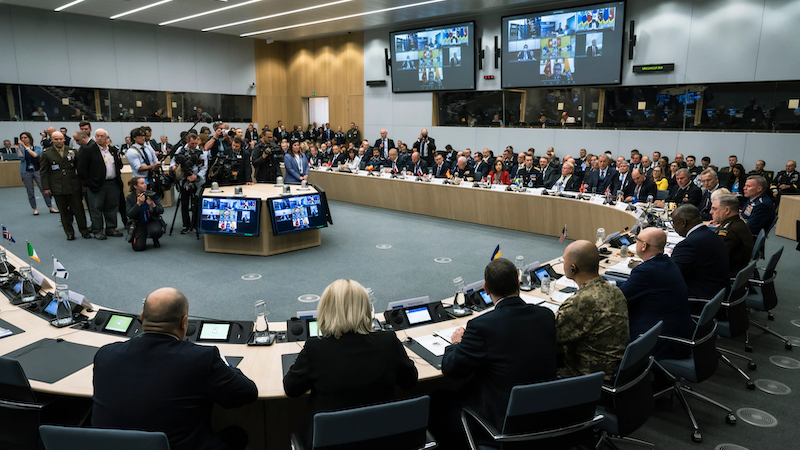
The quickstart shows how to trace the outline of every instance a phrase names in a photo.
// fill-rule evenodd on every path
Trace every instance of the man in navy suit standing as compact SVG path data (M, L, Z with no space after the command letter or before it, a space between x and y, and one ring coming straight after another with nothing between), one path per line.
M667 240L666 233L658 228L653 227L644 229L637 237L636 255L644 261L633 269L628 280L618 286L627 299L631 341L646 332L660 320L663 320L663 334L675 337L690 339L694 328L689 309L687 287L680 270L670 258L663 253ZM664 340L659 340L654 353L655 359L679 359L688 357L690 351L687 346Z
M593 191L599 194L604 193L608 188L612 194L615 192L618 179L618 171L611 166L611 158L605 154L599 158L599 167L591 173L588 184L589 192Z
M672 255L672 261L677 265L681 272L688 289L688 294L690 298L711 299L722 289L726 289L729 285L729 251L722 239L704 225L698 208L691 204L684 204L675 209L672 214L673 225L676 232L686 238L674 248Z

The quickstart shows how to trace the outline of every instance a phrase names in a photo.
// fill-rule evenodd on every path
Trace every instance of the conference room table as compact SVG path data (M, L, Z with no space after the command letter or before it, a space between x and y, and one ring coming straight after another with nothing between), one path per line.
M632 213L602 204L603 196L595 196L593 201L542 194L542 189L529 189L519 192L508 191L501 185L484 188L475 187L473 183L443 184L444 179L433 179L428 181L400 178L386 178L389 174L368 175L366 171L354 173L324 170L310 170L308 182L324 189L328 199L465 222L558 237L566 224L569 238L595 241L597 228L604 228L607 234L633 227L637 219Z
M15 160L13 161L0 161L0 188L5 187L17 187L24 186L21 176L20 169L20 160Z
M249 346L241 344L199 343L199 345L216 345L224 356L241 358L237 366L247 377L254 381L258 389L258 402L233 410L214 409L214 426L218 429L231 425L241 426L248 432L253 448L289 448L289 433L297 428L302 418L307 398L290 399L285 396L282 382L283 376L282 355L299 353L304 342L287 342L264 346ZM96 348L129 339L119 335L83 330L80 326L56 328L47 321L19 306L14 306L4 295L0 295L0 319L23 331L0 339L0 355L5 355L45 339L62 339L67 342ZM93 366L90 364L52 383L29 379L33 391L66 396L91 397L93 392ZM410 391L398 391L398 396L407 397L422 395L439 388L452 388L458 384L444 378L440 370L406 347L408 354L418 368L419 382L416 388ZM436 331L466 325L468 321L491 309L464 317L396 331L397 338L402 341L432 334ZM542 294L540 289L521 293L521 297L528 303L542 303L555 312L560 303L550 298L558 287L552 286L550 295ZM605 268L622 260L617 250L612 250L612 255L602 258L601 267ZM8 259L16 268L29 264L6 248ZM93 303L91 308L82 310L91 322L100 309L109 310ZM44 277L41 293L53 292L55 283L48 277ZM286 330L286 322L270 322L269 331L278 332ZM563 274L561 258L549 261L556 273ZM451 298L441 300L446 306L453 302ZM382 313L376 317L382 320Z

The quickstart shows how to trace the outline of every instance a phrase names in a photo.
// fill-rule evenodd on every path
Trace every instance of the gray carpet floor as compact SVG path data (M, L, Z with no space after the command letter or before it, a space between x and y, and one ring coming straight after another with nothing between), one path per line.
M50 255L55 255L70 272L67 284L99 305L130 312L140 312L142 299L157 287L174 286L189 297L191 315L221 319L247 319L253 316L253 302L265 298L271 311L270 321L284 321L298 310L315 309L316 303L302 303L297 298L306 294L320 295L328 284L338 278L352 278L375 290L379 309L391 301L424 295L437 299L453 295L452 279L460 275L468 283L482 278L482 271L498 243L506 259L522 254L527 262L544 261L560 256L566 244L560 244L556 238L336 202L330 202L334 225L322 231L322 246L270 257L260 257L204 253L203 242L193 235L179 235L180 217L174 235L162 238L162 248L135 253L123 239L66 241L57 214L49 214L39 198L41 216L33 217L23 188L4 188L0 190L0 222L9 228L17 243L1 243L16 255L26 255L25 240L32 242L43 262L32 265L49 276L52 270ZM778 426L768 428L753 426L740 419L734 427L725 423L725 412L689 399L703 433L704 443L692 444L689 422L676 399L657 402L655 415L633 436L653 442L660 449L714 449L722 443L735 444L750 449L800 449L800 410L796 407L800 383L800 370L779 368L769 360L773 355L800 359L800 350L786 351L782 342L751 327L751 342L756 352L747 354L758 364L757 370L746 370L754 380L767 379L784 383L793 391L787 395L772 395L759 390L749 391L737 373L721 364L716 375L694 389L728 405L735 412L740 408L757 408L774 416ZM794 284L796 274L800 273L800 254L794 250L796 243L773 235L766 241L767 255L785 245L784 255L778 267L777 293L781 302L774 311L776 319L767 323L776 331L791 336L800 336L800 327L790 323L795 319L800 326L800 287ZM719 341L719 346L743 353L743 342ZM263 276L254 282L241 279L245 273ZM174 208L168 208L165 215L170 225ZM451 258L448 264L435 263L435 258ZM377 249L377 245L391 245L389 249ZM755 315L766 323L765 313ZM639 447L621 443L623 449ZM746 363L734 360L742 368Z

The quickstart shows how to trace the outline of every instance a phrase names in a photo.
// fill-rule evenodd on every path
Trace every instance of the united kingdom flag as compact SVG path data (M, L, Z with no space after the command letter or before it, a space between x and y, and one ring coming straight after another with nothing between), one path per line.
M3 226L2 229L3 238L13 243L15 243L15 241L5 226Z

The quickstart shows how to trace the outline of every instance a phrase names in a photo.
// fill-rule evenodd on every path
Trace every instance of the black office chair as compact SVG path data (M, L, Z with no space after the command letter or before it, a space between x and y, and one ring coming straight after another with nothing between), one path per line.
M747 332L750 324L749 315L745 301L747 296L747 285L749 277L754 273L756 261L751 261L748 265L737 273L727 299L721 305L721 312L719 317L717 333L721 338L734 339L740 336L745 335L745 350L750 353L752 349ZM741 354L723 348L717 347L720 358L730 367L738 372L740 376L746 380L747 389L755 390L755 385L748 375L731 361L726 355L734 356L747 361L749 370L754 370L758 367L753 360Z
M726 422L730 424L736 424L736 417L728 407L691 389L685 382L694 383L700 383L709 378L715 373L719 362L719 357L715 346L717 330L717 323L715 319L725 295L725 290L721 290L712 300L706 301L700 316L696 318L697 324L691 340L669 336L659 336L660 339L664 339L686 345L691 348L691 354L689 358L683 359L664 359L654 363L672 381L673 385L655 394L654 400L671 393L676 395L691 421L694 431L691 439L696 442L702 442L702 436L699 427L686 399L685 393L709 404L719 407L727 413Z
M768 313L767 320L774 320L774 314L770 311L777 306L778 300L774 284L774 281L777 275L775 269L782 255L784 247L782 247L771 256L765 269L763 275L758 275L758 270L754 273L759 277L748 280L750 288L745 300L746 306L751 310L759 311ZM750 324L782 340L787 350L792 350L793 346L791 342L785 337L772 330L766 325L753 320L751 315Z
M766 232L762 229L758 234L755 240L751 256L751 260L764 259Z
M315 414L313 420L312 450L353 450L377 448L395 450L435 449L438 445L427 430L430 399L429 395L417 398L333 412L324 412ZM305 448L299 436L292 433L291 444L293 450L301 450Z
M628 442L648 446L652 448L654 444L630 437L629 434L641 427L651 415L654 407L652 386L649 374L654 360L652 356L663 326L663 321L659 321L656 325L628 345L621 361L619 369L611 386L603 385L603 406L597 407L597 414L603 415L604 419L599 427L602 433L597 448L604 444L613 450L619 450L611 439L618 439Z
M502 430L498 430L472 407L462 408L461 419L471 450L481 450L498 448L502 446L503 450L518 448L531 448L532 443L541 448L564 448L585 443L593 440L593 431L603 420L603 416L596 413L596 407L600 398L604 374L600 371L592 374L546 382L514 387L510 395ZM492 445L477 445L473 432L482 431L481 435L491 439Z
M37 401L19 361L0 356L0 448L4 449L34 450L38 449L39 435L38 430L41 422L42 414L45 404Z
M100 429L67 427L42 425L40 431L45 450L144 450L169 450L170 446L166 435L162 432L149 432L134 430Z

